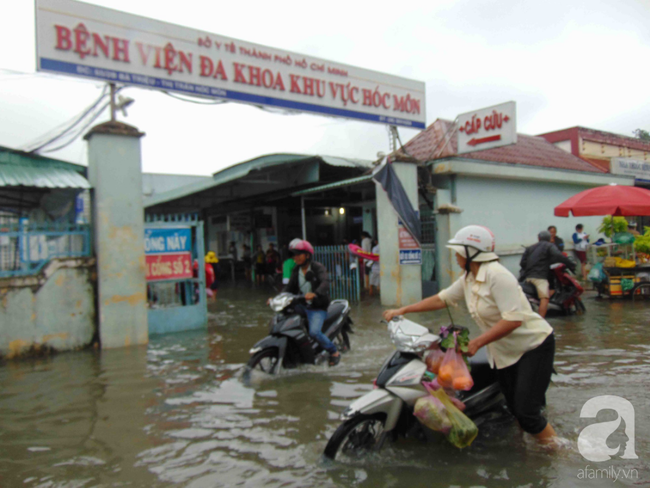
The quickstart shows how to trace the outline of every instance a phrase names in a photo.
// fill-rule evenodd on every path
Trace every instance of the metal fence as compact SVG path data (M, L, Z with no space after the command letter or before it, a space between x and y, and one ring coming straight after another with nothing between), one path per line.
M85 224L81 225L65 223L48 223L30 224L23 220L18 223L6 223L0 224L0 277L24 276L38 273L51 260L57 258L74 258L91 256L91 230L89 225Z
M435 253L435 245L423 243L422 246L422 281L436 281L435 272L435 266L436 262Z
M179 306L194 305L199 303L199 280L195 278L191 280L175 281L148 282L147 286L148 302L151 308L175 307Z
M147 215L145 219L145 230L158 229L174 230L191 228L190 260L197 263L197 267L194 271L194 278L186 278L155 280L150 279L147 283L147 290L149 307L148 314L148 325L150 334L168 333L203 328L207 323L207 307L204 238L203 222L198 220L197 214L176 214L172 215Z
M359 271L361 263L359 259L349 253L346 246L321 246L314 248L315 253L314 260L324 265L328 270L330 277L330 294L332 299L346 299L351 302L359 303L361 294Z

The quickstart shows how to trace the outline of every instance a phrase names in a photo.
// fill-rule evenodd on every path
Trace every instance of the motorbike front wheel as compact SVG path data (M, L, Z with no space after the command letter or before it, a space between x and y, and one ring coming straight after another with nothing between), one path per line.
M247 363L248 370L252 370L256 369L269 374L276 371L279 360L279 354L278 349L273 347L265 349L254 354Z
M360 414L346 421L340 425L331 437L325 449L324 453L325 457L333 460L339 455L356 456L374 450L380 450L383 439L385 420L385 416L379 414L373 415L364 415Z

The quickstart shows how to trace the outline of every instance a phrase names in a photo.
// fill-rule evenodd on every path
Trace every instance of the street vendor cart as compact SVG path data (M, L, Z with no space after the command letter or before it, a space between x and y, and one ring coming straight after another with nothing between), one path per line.
M650 260L642 253L636 253L633 245L627 245L615 243L596 245L590 247L590 263L594 266L601 267L604 277L602 281L595 283L599 296L605 295L609 297L630 297L635 300L639 299L650 300Z
M599 297L604 294L610 297L629 297L633 299L650 300L650 261L641 253L636 253L633 243L626 245L613 243L591 247L592 257L592 262L601 265L605 278L597 286ZM570 213L574 216L650 216L650 191L642 188L613 185L608 185L583 191L570 198L554 209L555 216L568 217Z

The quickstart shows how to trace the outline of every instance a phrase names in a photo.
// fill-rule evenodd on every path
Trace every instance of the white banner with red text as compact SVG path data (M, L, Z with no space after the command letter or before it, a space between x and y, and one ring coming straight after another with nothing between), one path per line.
M71 0L36 0L36 42L38 70L192 95L284 109L422 129L426 127L425 112L425 83L239 40Z
M458 154L478 151L517 143L516 120L516 103L512 101L462 114L458 116Z

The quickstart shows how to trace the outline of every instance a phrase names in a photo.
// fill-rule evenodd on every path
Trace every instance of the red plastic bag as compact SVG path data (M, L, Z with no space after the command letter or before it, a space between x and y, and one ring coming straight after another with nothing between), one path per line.
M428 351L425 358L425 362L428 370L437 375L439 373L439 369L441 365L445 355L440 349L434 349L429 351Z
M454 348L449 348L445 354L444 358L440 366L438 376L438 383L444 388L450 388L456 390L463 390L468 391L473 387L474 383L461 354L457 352Z

